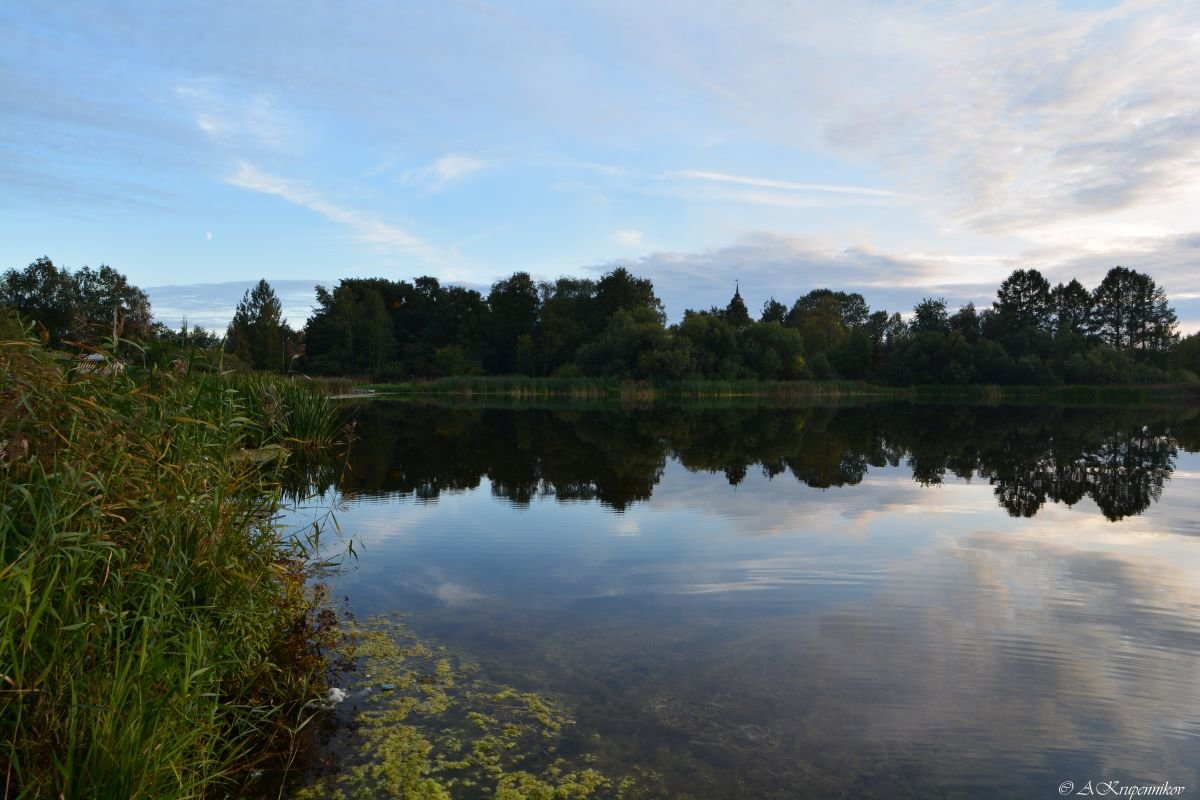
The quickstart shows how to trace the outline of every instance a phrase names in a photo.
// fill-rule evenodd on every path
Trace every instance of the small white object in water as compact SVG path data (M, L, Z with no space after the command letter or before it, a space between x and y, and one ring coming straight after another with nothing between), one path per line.
M330 705L335 705L344 701L347 697L346 691L340 688L335 687L328 690L327 701Z

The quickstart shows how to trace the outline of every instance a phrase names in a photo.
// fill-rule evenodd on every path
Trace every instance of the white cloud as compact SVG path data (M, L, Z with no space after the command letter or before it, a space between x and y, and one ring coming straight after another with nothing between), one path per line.
M293 154L303 150L306 139L304 128L293 113L271 94L260 91L250 92L237 90L214 80L197 80L175 86L174 94L193 118L197 127L212 140L223 146L248 151Z
M729 285L735 277L740 280L740 290L753 314L769 296L787 304L817 287L861 292L873 308L906 313L925 296L943 296L953 309L970 301L982 307L993 302L998 285L1016 268L1035 267L1054 282L1077 278L1089 288L1096 286L1112 266L1125 265L1151 275L1166 290L1179 315L1185 333L1200 328L1200 275L1194 267L1200 257L1200 233L1169 237L1150 237L1101 255L1070 248L1037 249L1005 256L958 251L891 251L865 243L839 247L816 237L800 237L764 231L743 235L730 245L690 252L656 251L635 259L617 259L593 269L603 272L620 265L653 280L657 294L666 301L671 319L678 319L685 308L698 309L726 303L731 293Z
M302 183L270 175L243 161L236 173L226 178L226 183L256 192L278 196L290 202L311 210L332 221L348 227L359 241L417 257L427 261L438 261L436 251L427 243L398 226L384 221L376 216L341 207L330 202Z
M490 166L490 162L470 156L451 154L439 158L424 168L410 172L404 177L407 181L425 184L435 190L440 189L452 182L460 180Z
M665 0L659 3L606 2L596 16L616 15L626 48L675 81L680 90L703 98L745 137L811 153L836 154L879 175L895 196L920 195L922 207L955 229L989 233L1014 233L1040 242L1043 230L1068 220L1086 221L1089 234L1104 233L1120 220L1110 216L1155 204L1154 213L1122 220L1143 234L1152 221L1200 213L1200 199L1187 194L1200 180L1200 93L1200 5L1188 0L1126 0L1104 11L1071 11L1055 0L1017 0L982 5L959 2L907 4L846 0L833 14L805 3L743 2L695 3ZM763 189L818 192L862 189L737 176L713 170L686 170L679 175ZM780 205L780 198L767 195L755 198Z
M185 318L193 325L199 325L218 333L223 333L245 291L252 288L256 281L244 280L220 283L150 286L143 287L150 299L155 318L175 330ZM297 327L304 324L315 304L314 287L319 284L328 286L335 281L317 279L309 280L267 278L283 307L284 317Z
M629 247L640 247L643 243L643 232L635 229L618 230L613 236L613 240L621 245Z
M876 198L890 198L896 196L896 192L875 188L812 183L802 183L775 179L740 176L717 172L694 170L683 170L668 174L668 176L699 180L797 192L809 192L864 196Z

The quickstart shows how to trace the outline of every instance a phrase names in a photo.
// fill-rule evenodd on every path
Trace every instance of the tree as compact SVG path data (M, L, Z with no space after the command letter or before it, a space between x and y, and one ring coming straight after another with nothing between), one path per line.
M282 306L266 279L261 279L254 288L246 291L228 328L225 349L255 369L273 371L284 370L285 339L289 333L282 315Z
M1015 358L1027 355L1046 356L1051 348L1051 335L1053 324L1053 302L1048 281L1035 269L1020 269L1013 272L1000 286L991 313L983 327L986 335L997 341Z
M800 379L808 375L807 364L804 358L804 345L802 337L797 330L783 327L778 321L752 323L741 331L741 344L742 360L755 378L782 380Z
M1093 314L1092 296L1078 280L1072 279L1067 285L1060 282L1051 292L1053 311L1053 329L1056 337L1072 334L1080 336L1087 335Z
M490 324L492 348L488 363L490 370L497 374L509 374L521 370L532 373L532 343L537 331L541 304L538 289L528 273L519 271L507 279L495 282L487 299L491 314ZM518 349L522 342L522 337L528 337L521 348L523 352L519 354Z
M997 294L997 301L993 303L993 308L1002 319L1005 326L1015 330L1031 328L1037 330L1050 332L1053 308L1050 285L1037 269L1017 269L1001 285Z
M74 283L70 271L55 266L48 257L43 256L30 264L23 270L11 269L4 273L3 283L0 287L0 303L15 310L20 316L35 323L44 333L50 344L56 344L69 336L74 315L75 297Z
M1200 376L1200 333L1194 333L1181 340L1172 351L1170 363L1172 368L1187 370L1196 376Z
M914 316L910 326L913 333L948 333L950 329L946 300L942 298L925 298L914 307Z
M688 310L676 330L676 336L689 342L695 370L700 377L723 379L732 379L738 377L741 370L741 362L738 345L738 330L719 313L705 312L696 312Z
M635 277L623 267L619 267L602 276L596 287L596 300L601 328L605 325L613 314L621 310L633 312L642 309L649 311L659 318L660 324L665 323L666 317L661 301L655 295L652 283L649 279Z
M1119 266L1111 269L1092 295L1094 310L1091 327L1091 332L1113 349L1130 351L1141 357L1147 357L1166 353L1178 338L1176 314L1168 303L1165 293L1149 276L1124 267Z
M760 322L766 323L775 322L783 324L787 315L788 308L773 297L764 303L760 317Z
M969 303L949 318L950 329L955 332L961 334L968 343L973 343L981 336L981 325L979 316L973 303Z
M541 340L542 372L549 373L572 362L579 348L587 342L595 338L602 330L596 326L593 311L596 286L593 280L562 277L552 284L543 282L540 287L542 299Z
M73 338L82 341L90 341L110 334L139 339L148 333L152 319L148 297L142 290L130 284L124 275L107 265L102 264L95 272L85 265L74 274L75 296L72 330Z
M0 280L0 304L14 310L22 317L35 323L43 332L49 343L54 344L69 340L88 343L97 342L115 335L141 339L150 333L151 315L148 298L142 290L130 284L123 274L105 264L95 271L86 266L74 273L54 265L48 257L42 256L23 270L9 269Z
M681 377L686 366L684 346L669 339L659 317L654 311L644 307L632 311L620 310L611 317L604 331L599 337L580 348L577 361L584 374L628 378Z

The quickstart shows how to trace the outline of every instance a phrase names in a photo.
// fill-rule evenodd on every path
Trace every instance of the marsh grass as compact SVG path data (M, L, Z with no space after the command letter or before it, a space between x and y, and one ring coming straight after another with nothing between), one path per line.
M200 798L232 792L255 770L287 763L325 681L333 620L321 612L303 567L312 547L311 537L289 535L273 523L279 496L272 465L242 456L248 446L331 442L338 428L329 402L294 384L231 383L217 375L84 375L31 341L0 342L0 794L6 797Z
M903 395L903 390L847 381L786 381L701 379L665 382L622 380L603 378L535 378L523 376L460 376L422 382L376 384L371 387L382 393L527 398L561 397L583 400L612 399L628 401L673 398L757 397L778 400L797 398L868 396L875 395Z

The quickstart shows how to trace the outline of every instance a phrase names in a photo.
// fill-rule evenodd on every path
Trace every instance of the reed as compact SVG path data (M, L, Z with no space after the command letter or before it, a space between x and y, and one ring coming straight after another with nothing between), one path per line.
M579 399L623 399L754 397L769 398L834 397L904 394L902 390L848 381L790 381L697 379L665 382L603 378L558 377L538 378L523 376L458 376L429 381L398 384L377 384L372 387L380 393L529 398L564 397Z
M216 375L82 375L32 341L0 342L0 794L6 797L198 798L227 795L254 772L284 764L325 681L328 619L321 614L303 568L312 542L275 526L279 489L271 467L243 455L249 445L332 439L329 412L310 392L280 383L238 385Z

